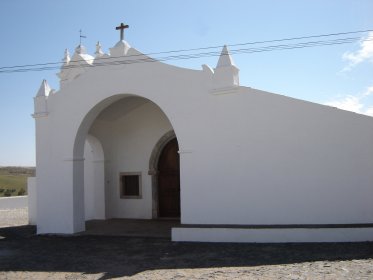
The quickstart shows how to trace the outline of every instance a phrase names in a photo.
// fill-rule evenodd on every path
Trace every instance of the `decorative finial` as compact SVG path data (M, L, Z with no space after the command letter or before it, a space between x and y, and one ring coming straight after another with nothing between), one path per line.
M227 47L227 45L224 45L218 61L216 68L230 66L235 66L235 65Z
M104 51L103 53L102 48L100 42L98 41L96 45L96 51L95 53L96 57L100 57L104 55Z
M124 29L129 28L129 25L125 25L122 23L121 22L120 26L116 27L116 30L120 30L120 41L123 41L124 39Z
M36 95L36 97L40 97L41 96L45 97L49 96L49 94L51 91L51 89L49 85L45 79L42 82L40 87Z
M80 54L86 54L86 48L84 46L80 45L75 48L75 53Z
M71 60L69 50L67 49L65 49L63 61L65 64L68 64L70 61Z

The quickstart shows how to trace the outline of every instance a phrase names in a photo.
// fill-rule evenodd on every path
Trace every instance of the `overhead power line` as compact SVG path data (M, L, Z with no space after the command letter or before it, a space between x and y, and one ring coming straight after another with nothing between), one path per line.
M96 62L92 65L87 64L85 65L81 65L74 61L71 62L71 64L63 67L65 69L69 69L87 67L95 67L112 65L133 64L138 63L155 62L159 62L175 60L179 60L192 59L204 57L220 56L220 51L213 52L207 52L188 54L168 56L164 57L150 58L150 57L135 59L129 59L126 57L117 57L113 58L109 61L101 62ZM333 40L321 41L315 41L292 44L278 45L273 45L264 47L254 48L244 48L231 50L230 53L234 54L249 53L264 52L280 50L284 50L304 48L333 45L344 44L355 42L361 39L359 37L354 37L350 38L346 38ZM35 71L40 71L55 70L61 68L58 66L43 66L45 67L31 68L25 68L6 70L0 70L0 73L15 73ZM373 40L373 37L369 37L364 40L367 41Z
M226 46L231 47L259 44L287 41L306 39L325 37L345 35L350 34L365 33L373 31L373 30L363 30L347 32L333 33L317 35L306 36L300 37L295 37L279 39L260 41L248 42L244 43L232 44ZM166 51L158 52L147 53L139 55L125 56L128 58L146 55L146 56L163 54L183 52L202 50L221 48L224 46L219 45L218 46L214 46L195 48ZM7 69L21 67L28 67L37 66L63 64L60 60L59 62L52 62L33 64L10 66L0 67L0 69ZM116 57L110 57L108 58L99 58L95 60L98 60L112 59ZM85 61L83 60L77 60L74 62Z
M84 67L95 67L113 65L129 64L150 62L192 59L204 57L220 56L220 49L223 46L211 46L207 47L167 51L133 55L125 56L97 58L91 60L95 62L93 64L81 65L78 63L86 60L77 60L71 61L69 65L63 66L63 69L70 69ZM309 41L290 44L283 44L243 48L231 49L230 54L248 54L252 53L285 50L304 48L345 44L361 41L362 37L347 37L328 40ZM50 62L48 63L42 63L0 67L0 73L15 73L35 71L43 71L60 69L64 62ZM350 34L365 33L373 31L373 30L365 30L361 31L358 31L335 33L298 37L261 41L260 41L226 45L231 48L236 47L281 42L300 40L314 38L318 38L345 35ZM219 50L214 51L180 54L177 53L215 49L219 48ZM172 54L175 53L176 55L163 56L150 58L146 56L165 54ZM368 41L373 40L373 37L367 37L362 41Z

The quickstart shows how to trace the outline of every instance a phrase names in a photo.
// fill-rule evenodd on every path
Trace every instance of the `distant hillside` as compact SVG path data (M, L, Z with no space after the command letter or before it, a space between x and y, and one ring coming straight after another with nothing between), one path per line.
M1 174L8 175L28 175L28 177L32 177L35 176L35 167L20 167L12 166L9 166L5 167L0 167L0 176Z
M0 197L7 196L27 195L27 177L35 177L35 167L15 167L0 167Z

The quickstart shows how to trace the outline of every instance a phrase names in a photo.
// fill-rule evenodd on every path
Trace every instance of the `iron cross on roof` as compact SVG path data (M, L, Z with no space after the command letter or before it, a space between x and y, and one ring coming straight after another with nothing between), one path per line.
M120 30L120 39L121 41L124 40L124 29L129 28L129 25L125 25L122 23L121 22L120 26L116 27L116 30Z
M82 38L86 38L86 36L82 35L82 30L81 29L79 30L80 36L79 34L80 39L79 46L81 46L82 40Z

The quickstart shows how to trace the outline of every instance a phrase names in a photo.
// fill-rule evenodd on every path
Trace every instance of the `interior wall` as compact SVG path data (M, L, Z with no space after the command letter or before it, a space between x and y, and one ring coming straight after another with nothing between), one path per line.
M137 97L127 97L111 105L100 114L93 124L90 130L90 134L95 136L102 144L105 155L105 196L106 218L131 218L152 219L152 207L153 203L151 174L149 176L149 160L154 147L158 141L164 134L172 129L170 122L162 111L153 103L145 99ZM120 178L119 174L123 172L141 172L141 198L120 198Z

